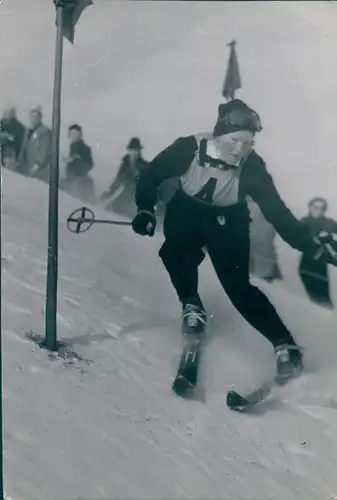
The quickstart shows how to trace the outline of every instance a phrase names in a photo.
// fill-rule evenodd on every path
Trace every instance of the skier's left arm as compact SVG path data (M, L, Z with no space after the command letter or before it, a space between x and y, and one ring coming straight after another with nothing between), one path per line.
M295 217L282 200L271 176L268 172L263 162L255 166L256 170L256 174L249 193L253 199L259 206L264 216L273 226L282 239L286 241L292 247L302 252L314 252L317 247L308 229Z

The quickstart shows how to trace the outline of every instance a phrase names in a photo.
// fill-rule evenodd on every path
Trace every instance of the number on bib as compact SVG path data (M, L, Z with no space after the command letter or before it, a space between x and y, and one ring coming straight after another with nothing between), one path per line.
M213 201L213 198L215 191L217 183L217 179L213 177L211 177L198 193L194 196L197 198L205 202L210 203Z

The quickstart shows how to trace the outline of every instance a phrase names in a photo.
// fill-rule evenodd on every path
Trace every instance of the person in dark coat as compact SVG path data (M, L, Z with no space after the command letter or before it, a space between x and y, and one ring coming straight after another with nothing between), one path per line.
M130 140L127 146L127 154L123 157L115 178L108 190L101 195L101 200L106 209L129 218L133 218L136 212L136 207L134 199L135 195L136 184L140 174L143 171L148 167L148 162L142 157L142 146L139 138L133 136ZM122 191L115 197L114 196L118 190Z
M16 111L14 107L4 110L0 124L0 134L1 156L2 164L10 168L15 169L17 160L21 151L25 132L25 128L18 120L16 116Z
M38 107L31 110L29 114L30 123L28 128L25 132L22 149L19 158L18 170L25 175L39 179L47 182L49 178L49 171L51 159L51 152L52 134L51 129L44 125L42 109Z
M70 191L75 196L90 202L94 202L94 188L92 179L88 174L93 169L94 165L91 148L84 142L82 128L77 124L72 124L68 130L68 135L70 143L69 150L69 156L65 158L66 164L65 173L66 171L66 177L62 183L62 187Z
M198 268L205 256L203 250L205 246L221 285L233 304L243 317L274 346L278 376L287 378L299 373L302 368L302 351L274 307L262 291L251 284L249 274L250 239L249 235L250 217L246 199L249 195L259 206L266 220L272 224L280 236L292 247L311 256L318 256L337 266L337 255L331 254L326 240L314 240L309 230L297 220L282 200L261 156L254 150L254 136L262 129L259 115L242 101L236 99L219 106L217 119L213 132L179 138L156 156L147 169L141 173L136 189L136 201L138 212L132 223L133 230L141 236L153 236L156 225L155 208L158 196L158 188L164 180L179 176L179 186L167 207L164 222L164 242L159 253L182 307L182 331L185 335L200 339L206 332L207 314L199 294L198 278Z
M299 275L305 289L310 299L314 302L325 307L332 308L333 304L331 299L329 277L327 264L323 261L310 259L307 255L303 254L300 260L299 269ZM315 237L322 232L337 235L337 222L330 218L326 217L326 213L328 209L328 204L326 200L320 197L315 197L309 203L309 212L307 216L301 219L302 225L308 229L313 237Z

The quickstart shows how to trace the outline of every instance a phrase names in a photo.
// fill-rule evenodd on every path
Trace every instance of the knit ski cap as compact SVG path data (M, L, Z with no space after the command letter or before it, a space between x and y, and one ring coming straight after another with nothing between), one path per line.
M220 104L218 108L218 116L216 124L214 128L213 135L215 137L238 131L249 131L254 134L261 131L262 129L260 118L256 112L239 99L235 99L227 103Z

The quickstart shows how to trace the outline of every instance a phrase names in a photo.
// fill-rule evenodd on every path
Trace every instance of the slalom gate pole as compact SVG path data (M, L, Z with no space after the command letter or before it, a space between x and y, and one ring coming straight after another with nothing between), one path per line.
M2 331L2 327L0 330L0 500L4 500L4 474L3 461L4 461L3 457L4 453L3 430L3 364ZM1 175L0 198L2 200L2 177ZM0 309L0 313L2 318L2 302L1 300ZM1 159L2 161L2 154ZM0 215L1 218L1 212Z
M48 222L48 249L47 272L46 296L45 319L45 347L52 351L57 350L57 292L58 270L58 200L59 178L59 152L60 130L61 103L62 67L63 47L63 6L56 5L57 29L55 56L54 85L53 98L52 131L52 154L49 178L49 199Z

